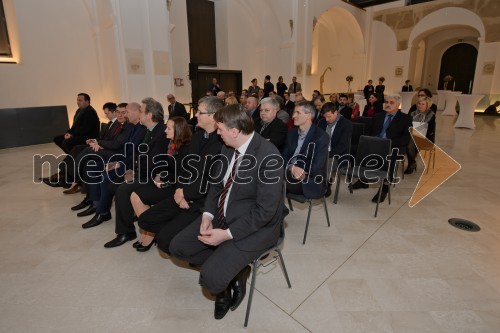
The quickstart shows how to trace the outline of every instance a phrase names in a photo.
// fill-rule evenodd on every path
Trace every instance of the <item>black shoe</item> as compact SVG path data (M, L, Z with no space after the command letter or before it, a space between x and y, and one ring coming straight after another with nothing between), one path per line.
M104 222L109 220L112 218L111 213L106 213L108 214L95 214L95 215L92 219L87 222L83 224L82 223L82 228L87 229L87 228L91 228L99 225Z
M81 212L77 213L78 218L79 217L83 217L92 215L96 213L96 208L91 205L90 207L89 207L85 210Z
M382 191L380 195L380 201L379 201L380 203L384 202L387 195L387 192L383 191ZM378 191L372 199L372 202L377 203L378 201L378 197L379 193Z
M139 252L145 252L149 251L150 248L154 245L156 245L156 241L153 237L153 239L149 245L146 245L146 246L141 243L136 247L136 250Z
M239 272L237 276L233 279L230 285L233 291L232 299L231 304L231 310L234 311L240 304L243 300L245 296L246 292L246 282L251 270L250 266L246 266L243 270Z
M352 189L354 190L359 189L369 188L369 185L362 182L363 181L358 180L357 182L352 185Z
M416 164L409 164L404 172L406 174L410 174L414 172L417 168Z
M136 248L142 245L140 242L141 241L137 241L132 244L133 248Z
M92 204L93 203L86 198L84 198L82 202L75 206L71 207L71 210L74 211L80 210L85 208Z
M218 320L222 319L230 309L232 301L231 298L231 289L229 286L226 290L220 293L216 296L214 314L214 318Z
M137 236L135 232L131 233L125 234L118 234L114 239L110 241L105 244L104 245L105 248L112 248L117 247L122 245L128 241L130 241L136 238Z

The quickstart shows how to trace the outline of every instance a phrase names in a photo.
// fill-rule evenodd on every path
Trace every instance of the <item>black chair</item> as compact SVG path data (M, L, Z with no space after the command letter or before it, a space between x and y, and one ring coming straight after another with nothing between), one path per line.
M389 163L386 158L391 153L391 140L364 135L360 137L358 150L357 151L354 165L352 166L338 168L335 179L336 187L333 202L336 204L338 200L340 181L340 175L346 175L350 184L353 176L364 176L367 178L377 179L376 183L380 183L379 188L379 194L374 217L377 217L378 210L382 188L384 182L393 180L393 176L389 170ZM390 190L390 186L389 185L388 200L389 205L391 201Z
M366 135L370 135L372 123L373 121L373 117L360 116L356 118L356 123L361 123L365 125L364 132L363 134Z
M355 123L351 124L353 125L351 137L350 150L350 154L354 156L356 155L356 153L361 135L364 135L365 124L359 123Z
M307 198L303 195L302 195L287 193L286 196L288 200L290 210L293 211L292 199L293 200L302 203L308 203L309 207L308 208L308 213L303 240L303 244L305 244L307 235L310 218L312 207L313 201L316 199ZM329 215L328 213L325 196L319 199L322 199L324 207L327 220L328 227L330 227Z
M282 243L284 239L285 234L283 221L282 220L281 225L280 235L275 246L267 250L255 260L251 263L252 267L252 273L246 313L244 327L247 327L248 323L255 286L257 274L257 269L262 266L265 267L273 263L279 259L285 278L289 288L291 288L291 285L286 268L281 251L279 247ZM264 264L262 264L261 261L265 259L274 252L276 253L271 261ZM288 210L286 210L286 215L288 214Z

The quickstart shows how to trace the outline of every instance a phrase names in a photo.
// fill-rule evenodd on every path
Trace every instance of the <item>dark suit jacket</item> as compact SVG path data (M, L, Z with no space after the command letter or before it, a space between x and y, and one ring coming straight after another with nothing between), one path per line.
M179 170L180 176L176 187L182 188L186 201L193 201L202 207L208 191L208 182L211 168L214 162L219 159L219 155L223 144L215 131L209 134L208 139L204 139L205 131L199 130L193 134L188 154L188 158L184 159Z
M280 226L283 216L284 207L283 192L283 168L277 167L272 161L277 161L282 165L283 161L276 147L259 135L254 134L246 152L241 159L228 199L225 219L234 241L236 247L245 251L260 251L275 245L280 233ZM215 215L213 225L217 225L217 214L218 202L224 186L223 179L210 186L205 205L205 211ZM222 156L228 161L219 171L224 177L235 150L223 145L221 152Z
M339 112L340 114L346 118L346 119L351 120L352 112L354 110L347 105L345 105Z
M412 92L413 90L413 89L412 85L403 85L402 88L402 90L400 91L405 92Z
M261 133L262 125L261 121L255 123L254 128L255 132L260 134L263 138L267 139L277 147L280 152L282 151L287 138L288 129L286 125L283 121L276 117L271 123L267 125Z
M274 91L274 84L273 84L270 82L266 82L264 85L264 97L269 97L269 92Z
M168 106L169 118L176 117L182 117L186 119L186 121L189 121L189 114L188 114L184 105L176 101L174 105L172 110L172 104L171 104Z
M398 110L388 127L386 133L387 138L391 139L391 148L399 148L400 153L406 152L406 148L411 139L411 136L408 129L412 126L412 117L409 115L402 112ZM371 129L371 136L378 136L382 130L383 126L385 120L386 112L376 114L373 118L373 121Z
M73 124L67 133L71 134L74 138L84 143L87 139L94 138L98 138L100 133L100 121L98 117L97 113L93 107L90 105L84 109L79 109L76 113L73 120Z
M336 125L330 140L330 146L329 157L332 158L336 155L341 156L349 153L349 146L351 138L352 132L352 122L348 120L343 117L339 117L338 121ZM323 118L319 123L318 127L326 131L327 125L326 119Z
M302 187L304 195L309 198L321 198L325 192L326 167L328 152L329 138L325 131L312 124L298 155L297 161L294 165L302 168L308 173L308 177L302 181ZM285 168L293 156L298 143L299 134L298 128L294 128L288 132L287 141L282 155L285 163ZM316 176L323 176L323 181L319 182L319 179L315 181Z
M365 85L365 86L363 90L366 101L367 99L368 101L369 95L374 93L374 86L372 85L368 85L369 84Z
M284 108L289 114L290 116L292 115L294 111L295 103L293 101L289 100L287 101L285 101Z
M166 127L164 123L160 122L154 128L149 139L144 143L148 145L148 150L146 154L137 154L135 158L135 162L134 169L135 173L142 181L151 180L155 177L156 174L164 170L168 145L169 141L164 133ZM147 156L147 166L143 163L146 163L144 156L145 155Z

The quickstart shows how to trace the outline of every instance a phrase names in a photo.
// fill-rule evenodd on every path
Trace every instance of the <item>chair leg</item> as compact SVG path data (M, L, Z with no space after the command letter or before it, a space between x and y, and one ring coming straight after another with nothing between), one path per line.
M309 203L309 207L307 219L306 224L304 236L303 240L303 244L305 244L307 235L308 229L310 218L312 207L312 200L310 200Z
M388 187L388 203L390 206L391 202L391 190L389 185Z
M375 213L374 217L377 217L378 209L380 201L381 194L383 183L384 182L381 182L378 193L378 195L376 207Z
M277 247L276 246L275 250L278 254L285 278L289 288L291 288L291 284L289 278L284 261L282 254L279 248Z
M255 285L256 276L257 268L259 267L260 261L261 260L255 260L252 265L252 276L249 294L248 299L246 314L245 318L244 327L247 327L248 323L251 306L252 302Z
M435 167L435 157L436 159L435 153L435 149L436 148L432 149L430 155L432 156L433 164L433 170Z
M333 202L335 204L337 204L338 197L340 184L340 177L337 173L336 175L336 184L334 197Z
M327 220L328 227L330 227L329 214L327 208L327 204L326 199L327 198L323 197L323 203L324 207Z
M292 202L290 198L286 198L288 199L289 207L290 210L293 211L293 207Z

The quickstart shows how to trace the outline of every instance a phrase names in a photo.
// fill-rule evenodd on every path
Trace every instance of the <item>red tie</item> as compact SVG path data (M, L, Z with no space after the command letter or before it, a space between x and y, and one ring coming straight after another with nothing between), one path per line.
M239 154L238 150L235 150L234 157L234 163L231 171L219 199L219 203L217 213L217 220L220 228L223 229L227 229L227 225L225 220L224 209L225 200L231 186L233 182L233 178L235 175L237 164L237 160L239 156Z
M122 126L122 123L119 123L116 128L112 135L113 139L115 137L117 133L121 130Z

